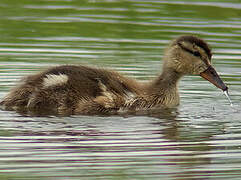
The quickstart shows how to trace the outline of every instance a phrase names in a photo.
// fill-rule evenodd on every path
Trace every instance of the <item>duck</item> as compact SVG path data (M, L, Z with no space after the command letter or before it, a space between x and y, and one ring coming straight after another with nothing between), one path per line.
M130 112L145 111L151 109L171 108L179 105L180 101L178 86L180 79L186 75L198 75L204 78L223 91L227 91L228 88L221 79L214 68L211 64L212 54L210 46L202 39L193 35L182 35L171 41L164 53L163 59L162 72L157 77L146 82L140 82L132 78L127 77L118 72L107 69L93 67L80 65L63 65L52 67L42 72L24 77L17 86L10 90L0 103L1 109L19 111L38 114L45 113L60 115L109 115L118 114L124 112Z

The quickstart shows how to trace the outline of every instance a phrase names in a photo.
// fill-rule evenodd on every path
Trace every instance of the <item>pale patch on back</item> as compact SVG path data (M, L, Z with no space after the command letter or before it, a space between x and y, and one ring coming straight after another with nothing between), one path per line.
M64 74L57 74L59 75L53 74L48 74L43 80L43 85L44 87L57 86L62 85L66 83L67 83L68 79L68 76Z

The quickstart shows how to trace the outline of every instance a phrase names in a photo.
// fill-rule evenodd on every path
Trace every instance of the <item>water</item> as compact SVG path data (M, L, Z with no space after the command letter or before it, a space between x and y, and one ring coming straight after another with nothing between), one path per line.
M233 107L233 104L231 100L227 90L225 90L224 93L227 98L229 102L231 107Z
M33 117L23 116L14 112L0 111L0 179L96 179L241 179L241 110L240 106L241 88L241 13L241 5L239 0L226 1L222 0L187 1L127 0L86 0L80 1L66 0L54 1L42 0L38 1L0 0L0 98L2 98L17 81L25 75L37 72L51 66L62 64L81 64L111 68L129 76L145 81L156 76L161 69L163 51L170 40L182 34L194 34L206 40L213 47L213 65L224 82L229 88L230 97L235 106L231 107L222 92L207 81L197 76L187 76L180 81L181 104L178 108L148 115L99 117L95 116L49 117Z

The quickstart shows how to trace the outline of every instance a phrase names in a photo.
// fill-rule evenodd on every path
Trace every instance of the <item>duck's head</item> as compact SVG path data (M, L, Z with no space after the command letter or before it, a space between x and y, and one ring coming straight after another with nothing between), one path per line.
M206 42L203 40L194 36L180 36L180 37L174 40L167 49L164 64L164 69L171 69L180 74L184 75L188 74L195 75L199 75L205 79L209 81L217 87L225 91L228 89L227 87L220 78L219 76L213 67L212 68L211 61L212 55L211 50Z

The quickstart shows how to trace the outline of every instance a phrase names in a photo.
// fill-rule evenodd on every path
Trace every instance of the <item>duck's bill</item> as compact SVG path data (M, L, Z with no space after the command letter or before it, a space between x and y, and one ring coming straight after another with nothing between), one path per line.
M223 82L217 73L215 69L211 66L209 66L208 69L201 73L200 72L200 76L207 80L213 84L217 87L223 90L224 91L226 91L228 88Z

